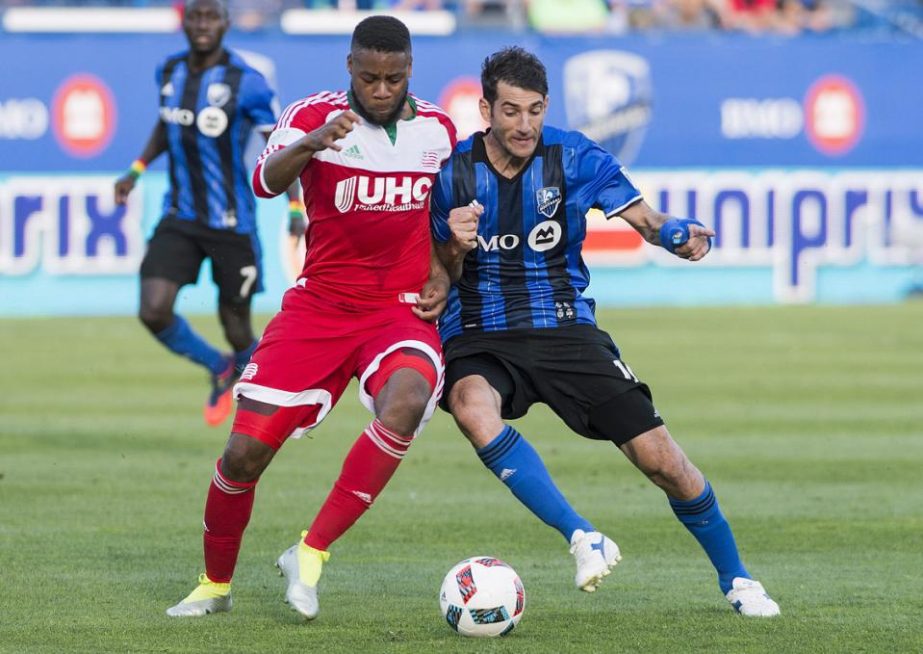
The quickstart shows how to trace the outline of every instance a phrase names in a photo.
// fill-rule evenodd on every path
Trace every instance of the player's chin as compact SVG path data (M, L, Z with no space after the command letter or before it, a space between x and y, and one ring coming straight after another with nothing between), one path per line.
M532 156L535 150L536 145L536 141L532 139L511 139L508 147L511 153L518 158L525 159Z

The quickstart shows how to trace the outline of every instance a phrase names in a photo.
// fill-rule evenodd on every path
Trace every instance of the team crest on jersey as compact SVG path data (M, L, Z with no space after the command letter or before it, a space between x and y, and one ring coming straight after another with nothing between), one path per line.
M562 199L561 193L559 187L543 187L536 191L537 210L540 214L548 218L552 218L557 211Z
M229 85L224 83L213 83L208 86L206 95L209 105L213 107L223 107L230 100L231 94L231 89Z
M567 60L564 68L566 116L570 127L580 131L615 155L624 163L630 163L638 151L651 117L652 86L649 67L645 59L635 54L613 50L596 50L579 54Z
M440 153L437 151L428 150L423 153L421 163L425 169L430 170L438 171L440 166Z

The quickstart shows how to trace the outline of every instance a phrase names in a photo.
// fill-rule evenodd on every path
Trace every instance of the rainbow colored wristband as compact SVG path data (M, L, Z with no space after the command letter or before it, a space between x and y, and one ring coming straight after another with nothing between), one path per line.
M300 202L293 200L289 202L289 218L303 218L304 214L304 205Z
M140 159L136 159L130 166L127 174L135 180L136 180L147 170L147 165L144 161Z

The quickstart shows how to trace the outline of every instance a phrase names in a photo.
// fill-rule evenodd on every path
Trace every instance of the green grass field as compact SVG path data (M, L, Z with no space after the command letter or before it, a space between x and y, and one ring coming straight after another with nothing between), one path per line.
M572 588L573 562L561 537L532 518L484 468L444 414L437 415L375 507L335 547L321 584L321 616L305 625L282 603L283 585L272 564L318 509L339 469L340 460L369 419L351 390L312 438L287 444L263 478L235 577L235 611L198 620L170 620L163 611L189 592L201 567L201 518L205 491L228 429L209 430L200 421L205 375L164 351L132 319L0 320L5 366L0 385L0 653L63 652L352 652L735 652L921 652L923 642L923 303L896 306L693 309L606 311L600 316L636 373L649 382L673 434L713 483L751 571L779 601L784 615L775 620L749 621L736 616L719 593L711 567L691 536L676 522L663 497L613 447L569 435L555 417L539 407L517 425L546 458L553 475L577 508L620 544L625 558L597 594L587 595ZM528 594L524 619L508 638L487 641L463 639L452 632L439 615L437 593L443 574L458 560L478 553L499 556L519 571ZM195 320L206 333L217 334L213 319Z

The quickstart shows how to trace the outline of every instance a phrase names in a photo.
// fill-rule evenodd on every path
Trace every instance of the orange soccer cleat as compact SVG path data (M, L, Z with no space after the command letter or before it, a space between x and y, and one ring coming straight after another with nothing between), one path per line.
M205 422L210 426L217 426L223 423L231 413L233 406L233 388L239 377L239 373L236 371L233 359L229 357L227 361L227 367L219 375L213 375L211 380L212 388L203 410Z

